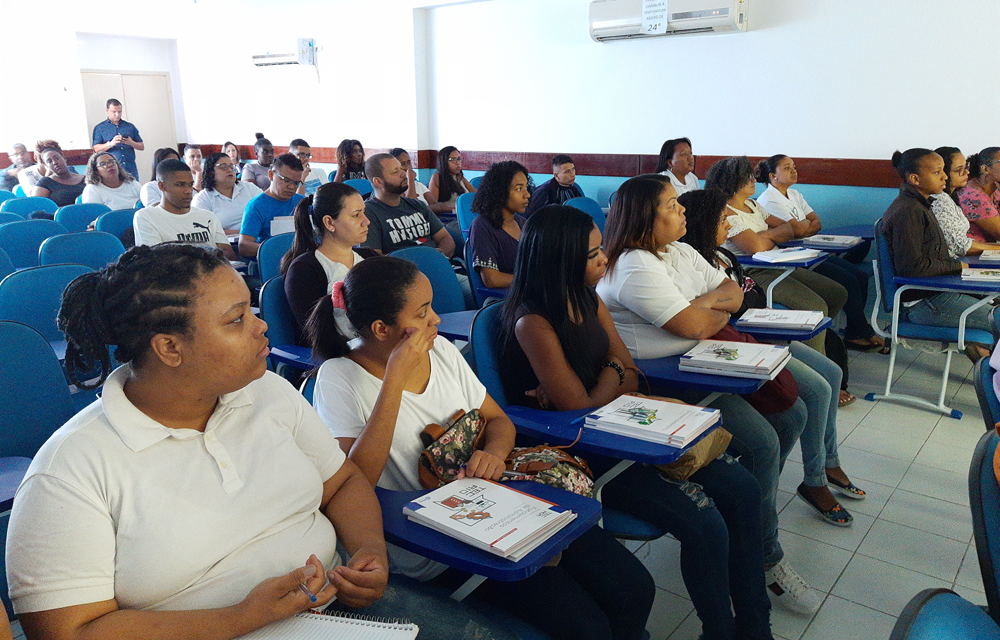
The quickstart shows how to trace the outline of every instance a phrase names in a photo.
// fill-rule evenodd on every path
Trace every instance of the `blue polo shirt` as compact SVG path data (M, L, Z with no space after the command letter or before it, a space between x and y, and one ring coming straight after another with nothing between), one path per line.
M128 137L137 142L143 142L136 127L127 121L121 120L116 126L107 119L95 126L93 133L93 145L108 143L117 135ZM134 177L138 177L135 161L135 150L127 144L121 143L105 151L111 155Z
M256 242L260 243L271 237L271 222L275 216L289 216L293 215L296 205L305 197L299 194L295 194L287 201L280 201L263 192L250 200L245 210L240 230L240 234L254 237Z

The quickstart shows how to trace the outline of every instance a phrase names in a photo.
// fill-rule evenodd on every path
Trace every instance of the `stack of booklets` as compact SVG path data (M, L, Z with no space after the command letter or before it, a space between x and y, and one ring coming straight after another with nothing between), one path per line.
M825 235L820 234L803 239L803 245L808 246L824 248L849 248L858 245L863 241L862 238L855 236Z
M754 343L732 342L713 340L702 340L699 344L680 358L679 370L702 373L738 377L773 380L784 367L790 358L789 347Z
M418 626L402 619L375 618L343 612L329 614L312 612L298 614L287 619L273 623L236 639L238 640L412 640L416 638L419 632Z
M576 513L568 509L494 482L477 478L464 478L436 489L405 505L402 512L411 520L476 547L516 562L520 560L576 517Z
M798 261L806 261L820 256L824 253L819 250L802 247L789 247L787 248L778 248L767 251L754 253L753 259L763 262L774 263Z
M679 448L685 447L720 420L720 412L715 409L669 402L643 397L624 395L585 417L585 425L589 428Z
M800 330L812 330L822 322L824 317L822 312L818 311L765 309L749 309L742 315L736 323L736 328L766 328Z
M985 269L963 268L961 276L963 280L975 282L1000 282L1000 269Z
M979 257L980 262L1000 262L1000 250L984 250Z

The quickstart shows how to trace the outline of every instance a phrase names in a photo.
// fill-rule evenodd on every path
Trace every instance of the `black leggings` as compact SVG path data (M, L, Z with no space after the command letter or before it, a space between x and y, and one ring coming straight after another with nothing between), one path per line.
M541 568L529 578L514 582L487 580L469 596L480 599L521 619L556 640L638 640L643 637L655 594L655 586L652 578L641 562L610 534L600 527L594 526L585 532L564 551L558 566ZM451 568L430 582L452 589L456 588L469 577L469 573Z

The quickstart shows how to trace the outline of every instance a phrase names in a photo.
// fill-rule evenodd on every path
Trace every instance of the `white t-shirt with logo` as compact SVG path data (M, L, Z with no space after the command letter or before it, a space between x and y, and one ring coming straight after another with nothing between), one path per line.
M192 207L187 214L173 214L159 206L142 208L134 215L133 225L136 245L154 245L166 242L183 242L214 249L218 244L227 244L227 237L221 224L212 212Z
M787 196L781 194L781 192L772 185L768 185L767 189L757 198L757 203L766 210L769 214L786 221L793 219L804 221L813 210L808 204L802 195L795 189L787 188Z

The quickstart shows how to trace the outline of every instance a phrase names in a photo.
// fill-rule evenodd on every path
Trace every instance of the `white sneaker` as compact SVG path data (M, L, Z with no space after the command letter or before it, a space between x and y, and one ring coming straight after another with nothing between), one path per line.
M813 614L818 610L822 602L822 598L819 593L811 589L790 565L783 559L765 573L767 587L774 600L789 610L803 614Z

